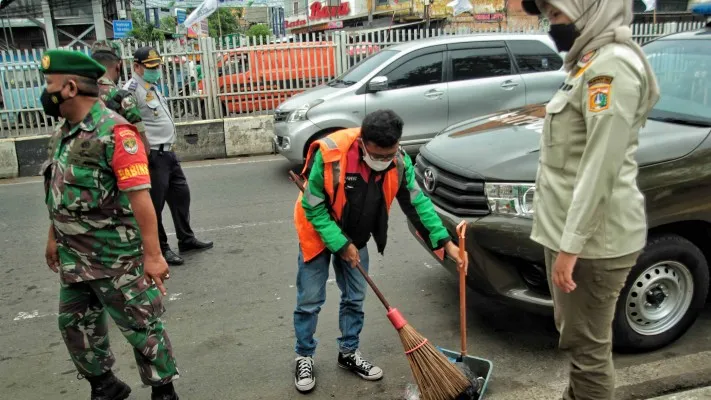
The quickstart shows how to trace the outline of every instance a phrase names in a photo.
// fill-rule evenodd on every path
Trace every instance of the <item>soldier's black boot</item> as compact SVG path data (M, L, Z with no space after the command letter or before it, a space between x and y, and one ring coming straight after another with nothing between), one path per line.
M91 386L91 400L124 400L128 398L131 392L131 388L126 384L120 380L110 371L109 371L100 376L94 377L86 377Z
M179 400L178 396L174 389L172 382L165 385L154 387L152 389L151 400Z

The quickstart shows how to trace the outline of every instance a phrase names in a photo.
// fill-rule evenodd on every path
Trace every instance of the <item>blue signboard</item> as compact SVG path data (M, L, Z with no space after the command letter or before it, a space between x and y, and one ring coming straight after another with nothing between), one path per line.
M128 35L126 34L133 29L132 21L128 20L113 20L113 24L114 38L117 39L124 38Z
M178 9L176 9L176 16L177 24L180 25L185 21L186 17L186 10Z

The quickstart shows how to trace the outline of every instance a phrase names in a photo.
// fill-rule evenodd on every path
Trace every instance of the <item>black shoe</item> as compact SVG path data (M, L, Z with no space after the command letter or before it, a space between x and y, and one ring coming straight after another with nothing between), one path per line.
M174 392L171 394L160 394L152 393L151 396L151 400L179 400L178 394Z
M180 265L184 264L184 259L179 256L170 249L168 249L163 252L163 256L168 264L171 265Z
M175 392L172 382L162 386L157 387L153 387L151 396L151 400L179 400L177 393Z
M303 357L299 356L296 360L295 379L295 385L298 391L303 392L309 392L314 388L315 384L315 380L313 368L314 362L311 357Z
M202 242L195 238L193 238L183 242L179 243L179 250L181 254L184 253L196 250L204 250L208 249L213 248L213 241L206 242Z
M91 400L124 400L128 398L131 392L131 388L126 384L120 380L110 371L109 371L98 377L86 377L91 386Z
M344 369L350 370L366 380L373 381L381 379L383 375L382 369L373 365L362 357L359 350L347 354L339 353L338 360L338 366Z

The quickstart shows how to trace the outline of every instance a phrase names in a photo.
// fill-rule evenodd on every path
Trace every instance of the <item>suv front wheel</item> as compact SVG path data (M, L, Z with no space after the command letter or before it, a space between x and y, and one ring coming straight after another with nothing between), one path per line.
M643 352L658 349L675 341L687 331L697 318L705 303L709 286L709 272L707 262L702 252L693 243L677 235L668 234L652 238L639 258L636 265L632 268L618 300L613 328L615 350L619 352Z

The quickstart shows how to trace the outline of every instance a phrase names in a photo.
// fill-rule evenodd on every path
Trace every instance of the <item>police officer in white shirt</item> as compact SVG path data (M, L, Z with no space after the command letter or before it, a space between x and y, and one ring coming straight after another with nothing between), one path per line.
M158 219L160 245L165 259L171 265L181 265L185 261L170 249L161 216L166 201L170 208L178 240L180 254L194 250L202 250L212 248L213 242L203 242L196 239L189 223L190 192L188 184L177 157L173 150L176 137L175 125L169 110L168 102L157 86L160 81L162 58L154 48L146 46L138 49L134 52L133 76L123 87L134 94L146 131L146 135L150 144L149 165L152 186L151 195Z

